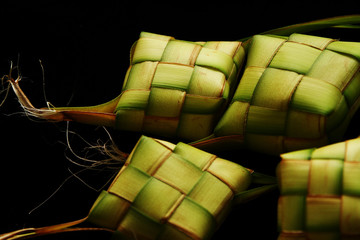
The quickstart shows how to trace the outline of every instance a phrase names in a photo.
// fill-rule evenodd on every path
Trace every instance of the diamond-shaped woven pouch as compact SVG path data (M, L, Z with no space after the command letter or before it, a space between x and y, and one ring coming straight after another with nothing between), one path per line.
M189 140L197 140L211 134L218 119L223 112L230 93L234 92L239 71L244 60L245 52L240 42L221 41L193 42L177 40L172 37L144 32L142 32L139 39L134 45L131 52L131 65L127 72L123 86L123 90L116 108L116 127L122 130L141 131L158 135L175 136Z
M288 239L311 240L326 239L330 240L341 239L360 239L360 138L350 140L326 146L318 149L314 148L287 153L282 155L282 160L278 166L277 173L280 190L281 195L278 202L278 222L281 233L279 239L283 240Z
M237 164L220 158L180 142L176 145L166 142L143 136L139 141L123 167L108 190L103 192L96 201L90 213L88 220L98 226L110 229L117 230L131 239L209 239L224 219L228 212L235 194L247 189L251 181L251 175L248 170Z
M246 67L231 104L215 129L215 137L228 136L237 142L251 149L267 153L276 154L305 148L322 146L340 140L354 113L359 108L360 84L359 62L360 58L360 43L338 41L327 38L298 34L292 34L289 38L261 35L257 35L253 37L248 56Z

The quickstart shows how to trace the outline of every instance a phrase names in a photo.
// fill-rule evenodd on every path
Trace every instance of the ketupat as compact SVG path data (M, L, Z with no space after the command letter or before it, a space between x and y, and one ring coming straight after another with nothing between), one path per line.
M195 148L189 145L182 143L175 144L151 138L142 136L131 153L120 171L107 191L103 191L95 202L87 218L66 224L36 229L25 229L6 234L0 235L0 239L20 239L24 237L35 237L41 235L69 231L76 225L83 222L92 223L97 229L115 232L114 239L209 239L225 218L233 205L251 199L277 187L275 178L255 173L235 163L219 158L214 155ZM247 190L252 182L261 186ZM74 232L81 229L73 228Z
M237 164L224 160L185 144L181 143L174 145L155 140L143 136L138 143L135 151L130 156L114 182L106 193L100 196L89 217L89 221L101 226L121 231L131 237L142 239L208 239L223 221L236 195L247 189L251 181L251 175L249 171ZM111 210L106 211L107 202L119 202L118 206L123 206L116 214Z
M278 240L292 239L297 240L327 239L325 240L356 239L360 239L360 138L357 138L319 148L312 148L283 154L277 170L278 181L281 195L278 202L278 223L281 233Z
M333 39L301 34L292 34L288 38L273 36L257 35L252 38L245 70L234 96L232 102L215 129L213 137L220 137L220 141L233 142L238 145L244 145L248 148L265 153L276 154L305 148L321 146L341 140L344 133L353 115L357 110L360 104L360 43L337 41Z
M236 86L239 72L244 61L245 53L240 41L224 41L192 42L177 40L169 36L142 32L139 39L133 46L131 50L130 65L125 77L121 94L113 100L101 105L89 107L77 107L38 109L34 108L30 102L20 89L18 81L12 80L12 86L18 96L22 105L29 114L41 118L58 121L69 120L90 124L109 126L122 130L144 132L154 134L158 136L175 137L188 140L197 140L211 134L217 121L224 111Z

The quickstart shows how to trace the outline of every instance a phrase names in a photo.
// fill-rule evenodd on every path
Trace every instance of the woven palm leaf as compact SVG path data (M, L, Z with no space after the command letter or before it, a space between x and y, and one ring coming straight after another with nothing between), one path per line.
M87 218L76 221L42 228L32 228L19 230L11 233L0 235L1 240L19 239L68 231L93 230L108 231L114 233L114 239L193 239L197 240L210 238L224 220L232 206L248 201L276 188L276 178L260 174L232 162L203 151L181 142L176 145L169 142L142 136L107 191L103 191L95 202ZM248 189L251 184L259 187ZM86 225L81 227L79 224Z
M330 240L341 239L360 239L360 138L350 140L326 146L318 149L314 148L287 153L282 155L282 160L278 166L277 172L281 195L278 204L278 222L281 233L279 239L283 240L288 239L311 240L326 239Z
M27 112L36 117L57 121L70 120L91 124L110 126L123 130L143 132L170 137L178 137L188 140L197 140L211 134L216 123L225 109L227 103L236 86L238 74L243 62L245 53L240 41L223 41L193 42L177 40L169 36L142 32L139 39L133 46L131 52L130 66L126 74L123 84L122 93L115 99L107 103L96 106L86 107L74 107L43 109L34 108L21 90L17 81L12 81L13 88L23 106Z
M176 136L186 139L195 140L210 134L229 97L229 93L235 86L238 73L244 59L244 51L240 42L191 42L176 40L170 37L142 32L132 51L131 58L131 65L126 76L123 87L123 91L115 110L116 116L116 127L124 130L143 131L168 136Z
M216 127L214 132L216 137L222 137L254 150L272 154L319 146L340 140L359 104L360 88L360 43L338 41L328 38L299 34L292 34L289 38L261 35L254 36L249 51L245 70L234 96L232 103Z
M182 143L175 145L143 136L132 153L107 192L101 194L91 210L89 221L99 226L119 231L126 235L131 239L209 239L212 234L218 227L224 219L236 194L247 189L251 181L251 173L241 166Z

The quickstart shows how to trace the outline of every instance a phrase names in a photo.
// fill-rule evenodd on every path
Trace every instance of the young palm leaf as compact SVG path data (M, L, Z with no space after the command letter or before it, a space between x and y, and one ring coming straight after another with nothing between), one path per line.
M131 52L130 66L126 74L121 94L110 102L96 106L86 107L68 107L62 108L50 107L46 109L36 109L21 90L19 84L19 79L11 81L14 90L22 105L29 114L39 118L56 121L75 121L90 124L110 126L121 130L138 131L170 137L178 137L189 140L196 140L210 135L216 122L223 112L229 99L229 95L234 92L239 71L243 62L245 53L240 41L224 41L192 42L177 40L172 37L144 32L142 32L139 39L133 46Z
M232 206L254 198L268 191L276 188L276 178L258 174L235 163L226 160L183 143L174 144L167 142L143 136L138 142L124 165L107 191L103 191L95 202L89 214L85 219L66 224L62 224L38 229L24 229L11 233L0 235L0 239L20 239L24 237L28 237L67 231L78 230L72 226L85 222L95 225L95 229L115 232L116 239L209 239L224 220ZM248 190L251 182L261 186Z
M244 73L238 86L231 104L217 125L212 136L194 145L198 146L207 145L211 146L218 143L231 143L269 154L277 154L304 148L322 146L328 143L339 141L344 133L353 115L358 109L360 102L360 43L339 41L333 39L301 34L293 34L288 37L281 37L262 35L253 36Z
M303 239L309 240L316 239L359 239L360 235L360 153L360 138L350 140L326 146L318 149L314 148L287 153L282 155L282 160L278 166L277 173L280 190L281 195L278 202L278 222L281 233L279 239L283 240L288 239L298 240Z

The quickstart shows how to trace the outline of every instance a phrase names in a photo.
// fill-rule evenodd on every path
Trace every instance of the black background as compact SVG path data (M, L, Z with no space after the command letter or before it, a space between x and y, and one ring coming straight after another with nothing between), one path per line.
M328 17L358 13L359 6L346 1L314 2L286 1L206 1L200 2L170 1L160 4L149 2L104 0L98 1L13 1L0 1L0 74L8 74L10 62L18 63L23 77L21 85L35 106L40 107L46 106L43 88L42 74L39 60L42 61L45 71L45 85L46 99L56 106L69 105L73 106L90 105L102 103L115 97L120 93L123 79L129 64L129 51L133 42L137 40L141 31L146 31L173 36L178 39L196 41L219 40L235 40L278 27ZM64 152L73 159L75 159L66 148L65 123L52 123L32 121L22 114L22 110L11 91L8 98L0 110L0 137L1 141L0 174L0 233L6 232L26 227L38 227L75 220L85 217L99 193L85 185L70 173L83 170L66 159ZM253 201L236 208L215 235L213 239L277 239L276 217L276 209L278 193L276 191ZM258 171L273 175L279 158L239 150L217 154ZM113 176L114 172L107 169L81 171L79 175L85 182L98 190ZM103 129L71 123L69 128L93 143L100 139L106 142L108 138ZM119 147L125 151L130 151L139 137L140 133L119 132L109 129ZM360 31L338 30L316 32L324 36L346 40L360 41ZM360 132L356 122L360 118L357 113L345 137L356 137ZM75 234L80 239L95 239L108 236L99 234ZM80 156L83 142L75 137L72 141ZM68 239L75 235L64 234L55 238ZM50 198L43 205L39 206L46 198ZM44 239L56 239L49 236Z

